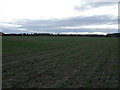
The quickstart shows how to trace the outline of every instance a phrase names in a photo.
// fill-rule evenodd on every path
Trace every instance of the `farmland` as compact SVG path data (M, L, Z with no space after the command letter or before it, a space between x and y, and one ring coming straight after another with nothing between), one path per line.
M114 37L91 37L59 36L3 36L2 39L2 50L3 48L2 55L2 79L3 77L2 84L3 88L77 88L81 87L86 88L94 88L98 87L103 88L117 88L118 86L118 38Z

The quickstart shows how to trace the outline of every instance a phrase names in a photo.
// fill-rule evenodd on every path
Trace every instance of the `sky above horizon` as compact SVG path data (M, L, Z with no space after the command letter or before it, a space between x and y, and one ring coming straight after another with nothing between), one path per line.
M89 0L1 0L0 3L0 31L4 32L5 33L49 33L74 34L100 34L113 33L117 33L118 31L118 0L104 0L104 2L101 0L92 0L92 2Z

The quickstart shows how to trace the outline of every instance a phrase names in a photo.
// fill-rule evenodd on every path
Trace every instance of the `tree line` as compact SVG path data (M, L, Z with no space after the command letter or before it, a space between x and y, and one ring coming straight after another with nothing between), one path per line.
M44 33L17 33L19 34L14 33L6 34L2 32L0 32L0 35L3 36L79 36L84 37L82 36L95 37L120 37L120 33L114 33L105 35L91 34L84 34L86 35L78 34L58 34L60 33L56 34Z

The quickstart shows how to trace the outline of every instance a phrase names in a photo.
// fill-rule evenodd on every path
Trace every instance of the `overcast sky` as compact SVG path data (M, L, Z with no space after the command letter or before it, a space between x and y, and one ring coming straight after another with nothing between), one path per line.
M114 33L118 32L118 0L104 0L104 2L100 0L0 0L0 30L5 33L56 33L75 34L85 34L94 33L99 34Z

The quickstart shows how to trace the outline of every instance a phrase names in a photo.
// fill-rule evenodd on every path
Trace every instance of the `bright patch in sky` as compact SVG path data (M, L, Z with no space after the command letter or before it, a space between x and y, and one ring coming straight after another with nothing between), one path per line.
M61 27L59 28L68 29L81 29L86 28L90 29L93 28L91 29L95 28L95 29L99 28L104 29L104 28L109 29L118 29L118 25L87 25L89 26L84 26L72 27Z
M64 32L60 34L83 34L81 35L90 34L95 34L102 35L106 35L108 33L98 32L91 32L93 33L87 32Z
M27 29L22 28L18 30L26 31Z
M80 4L80 1L78 0L2 0L1 3L1 11L2 11L0 16L1 16L2 19L3 17L3 22L6 18L11 19L43 19L58 18L64 18L72 16L75 16L76 14L76 13L73 9L74 6Z
M4 27L10 27L8 28L13 27L21 27L21 25L18 25L6 23L2 23L0 24Z

